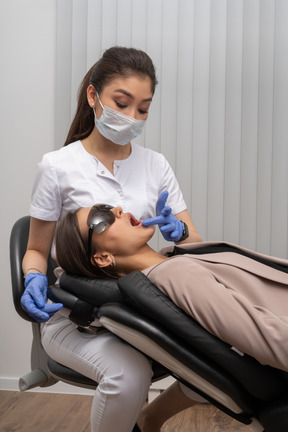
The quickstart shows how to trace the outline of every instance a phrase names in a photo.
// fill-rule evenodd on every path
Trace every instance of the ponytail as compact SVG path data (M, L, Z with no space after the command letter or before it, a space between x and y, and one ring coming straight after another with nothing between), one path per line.
M81 85L78 92L78 103L76 113L69 130L64 146L65 146L73 142L87 138L92 132L94 127L94 115L93 111L89 105L87 99L87 89L90 83L90 77L95 64L87 73L82 81Z

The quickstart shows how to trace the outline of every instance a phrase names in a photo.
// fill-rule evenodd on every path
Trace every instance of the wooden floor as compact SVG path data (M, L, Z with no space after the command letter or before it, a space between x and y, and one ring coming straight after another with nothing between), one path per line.
M57 394L29 392L25 393L10 391L0 391L0 432L90 432L89 419L92 396ZM252 432L252 428L244 425L232 419L210 405L197 405L196 407L189 409L169 420L160 431L163 432Z

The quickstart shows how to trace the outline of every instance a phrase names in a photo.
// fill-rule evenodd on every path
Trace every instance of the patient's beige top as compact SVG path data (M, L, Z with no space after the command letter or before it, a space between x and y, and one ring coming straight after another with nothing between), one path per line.
M239 350L256 358L259 362L288 371L288 274L270 267L255 260L232 252L219 252L210 254L199 255L187 254L174 256L157 265L143 271L153 283L175 303L188 314L194 318L208 331ZM277 262L288 265L288 261L272 258Z

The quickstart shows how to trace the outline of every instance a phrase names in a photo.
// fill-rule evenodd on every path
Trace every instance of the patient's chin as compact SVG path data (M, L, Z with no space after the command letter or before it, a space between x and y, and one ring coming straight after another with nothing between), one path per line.
M146 228L145 229L147 233L148 240L150 240L153 236L155 232L155 226L150 226Z

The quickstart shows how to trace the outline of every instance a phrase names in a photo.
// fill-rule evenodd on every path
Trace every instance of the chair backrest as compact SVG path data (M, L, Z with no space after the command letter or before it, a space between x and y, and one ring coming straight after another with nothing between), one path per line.
M10 263L12 287L13 299L15 308L19 315L24 319L33 322L34 320L22 309L20 300L25 288L22 267L22 261L27 248L30 225L30 216L24 216L16 221L12 229L10 237ZM53 271L55 267L55 265L49 255L47 274L49 285L55 282L55 276Z

